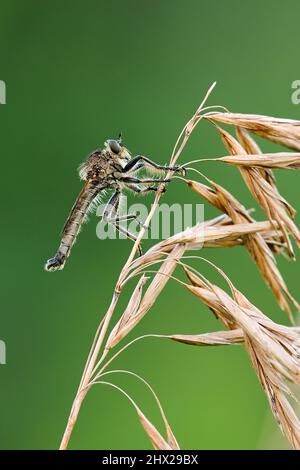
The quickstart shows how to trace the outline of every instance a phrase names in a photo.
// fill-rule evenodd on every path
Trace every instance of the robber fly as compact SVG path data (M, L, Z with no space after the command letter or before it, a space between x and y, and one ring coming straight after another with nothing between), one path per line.
M82 224L86 219L89 212L94 205L100 193L104 190L109 189L114 191L105 208L102 217L102 222L113 224L119 232L123 233L134 242L137 238L120 225L121 221L136 219L140 224L136 214L119 215L120 196L125 188L137 193L145 193L157 190L159 183L168 183L170 179L140 178L135 175L143 168L162 171L172 171L184 174L184 168L177 166L172 167L157 164L146 157L140 155L133 157L123 144L121 134L117 140L110 139L106 141L103 149L94 150L79 168L79 176L85 183L67 219L62 231L61 243L55 256L47 261L45 267L46 271L62 270L76 240ZM142 249L139 247L140 255Z

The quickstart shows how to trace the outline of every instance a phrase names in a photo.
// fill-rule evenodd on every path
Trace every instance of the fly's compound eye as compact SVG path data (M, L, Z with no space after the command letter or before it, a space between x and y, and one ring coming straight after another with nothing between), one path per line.
M109 140L108 143L110 148L113 153L118 154L121 150L121 146L118 141L114 140Z

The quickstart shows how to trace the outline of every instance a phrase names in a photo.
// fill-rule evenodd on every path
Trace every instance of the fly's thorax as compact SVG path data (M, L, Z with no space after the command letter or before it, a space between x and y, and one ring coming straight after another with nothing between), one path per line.
M79 171L80 179L87 180L102 179L106 177L110 172L111 164L112 162L110 154L104 150L96 150L90 154L84 163L80 166Z
M118 169L119 167L124 168L130 159L131 155L126 147L120 146L120 149L118 153L113 152L110 146L106 142L104 149L97 149L91 153L79 168L79 174L80 178L84 180L95 179L104 179L113 177Z

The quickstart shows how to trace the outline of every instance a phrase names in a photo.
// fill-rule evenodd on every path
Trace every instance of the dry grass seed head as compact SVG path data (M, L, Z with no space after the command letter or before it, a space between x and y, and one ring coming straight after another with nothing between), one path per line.
M290 256L294 258L293 248L289 239L287 231L291 233L298 245L300 246L300 232L290 217L295 217L295 211L290 205L279 193L276 186L270 184L263 176L260 170L254 167L252 168L239 167L242 176L249 190L264 211L271 223L277 222L283 233L289 250ZM247 155L246 152L238 141L230 134L218 126L216 126L219 133L225 146L232 155Z
M218 287L202 280L192 272L185 270L189 279L193 282L193 286L185 285L188 289L210 308L227 327L232 328L234 332L241 330L245 341L245 345L257 374L269 400L273 414L294 448L300 449L300 422L284 393L292 395L284 379L300 384L300 333L299 328L286 327L281 325L277 325L250 303L248 299L234 287L225 275L224 276L231 288L234 300L224 291ZM190 344L196 344L196 339L191 338ZM190 342L188 337L186 342Z
M244 167L248 168L255 167L261 169L288 169L295 170L300 169L300 153L295 153L281 152L279 153L274 153L266 154L259 156L256 154L249 154L246 156L227 156L219 158L218 160L234 166L240 167Z
M290 293L283 278L278 269L272 252L261 233L254 233L243 236L244 243L250 255L258 267L262 276L270 287L281 308L286 311L291 321L293 321L292 313L286 298L299 310L300 306ZM210 180L209 181L213 187L211 188L198 182L187 180L187 184L198 194L200 195L210 203L230 217L234 224L251 223L255 222L241 203L230 193L221 186Z

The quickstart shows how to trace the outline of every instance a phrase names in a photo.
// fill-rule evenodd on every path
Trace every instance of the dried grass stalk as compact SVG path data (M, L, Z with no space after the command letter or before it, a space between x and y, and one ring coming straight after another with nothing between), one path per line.
M211 187L195 182L187 182L199 194L224 213L219 217L187 229L151 247L142 257L135 259L136 251L164 191L164 183L159 186L149 215L119 276L109 308L99 326L94 339L73 404L60 448L66 449L79 413L81 405L89 389L96 383L107 384L118 389L127 396L134 405L142 425L155 449L169 450L180 449L156 396L150 386L146 383L156 398L166 429L167 439L165 439L126 392L111 383L100 380L103 375L117 371L103 372L119 354L139 338L128 343L107 360L107 354L139 323L155 302L178 265L183 267L190 283L178 281L203 302L226 327L228 331L191 335L172 334L165 337L174 341L196 345L228 345L241 343L245 345L260 381L267 395L274 415L294 448L300 449L300 428L299 421L286 396L291 394L286 380L300 384L300 329L276 324L252 304L234 287L229 279L219 270L230 286L231 296L186 265L181 261L186 251L199 249L203 247L226 247L245 245L258 266L264 278L268 282L282 307L288 310L287 299L296 304L276 267L272 253L287 250L293 255L292 247L288 237L289 232L300 244L300 235L292 219L296 212L278 192L271 168L298 168L298 156L294 154L263 154L246 129L299 151L300 121L283 120L261 116L226 113L206 113L205 102L214 86L213 85L192 117L184 127L175 145L169 164L175 165L194 129L203 118L235 125L239 141L217 126L226 147L232 155L226 163L237 164L249 189L265 212L269 220L260 222L255 221L247 210L225 189L209 180ZM115 325L111 328L112 318L125 284L135 276L140 276L125 310ZM158 264L159 267L144 294L143 289L147 280L145 273ZM169 171L167 177L173 177ZM110 333L105 341L109 328Z
M165 186L162 182L158 188L149 214L141 230L126 262L121 271L116 285L114 291L111 303L103 319L100 323L90 350L76 396L73 403L66 428L61 442L60 449L63 450L67 448L75 424L83 401L92 382L94 374L106 358L108 351L106 347L100 356L102 346L124 285L130 273L132 263L136 254L137 249L144 234L159 203L160 198L164 191ZM179 136L173 150L170 161L170 166L174 166L181 154L193 131L203 117L201 113L204 108L205 103L216 84L215 82L209 89L200 105L192 117L184 127ZM164 286L167 276L163 276L164 280L156 278L154 282L149 286L148 293L148 297L144 298L144 303L136 314L141 318L154 301L150 297L150 293L156 295L155 288L157 288L159 293ZM172 172L168 170L166 178L172 178ZM172 271L172 265L169 263L165 269ZM181 250L182 246L177 249Z

